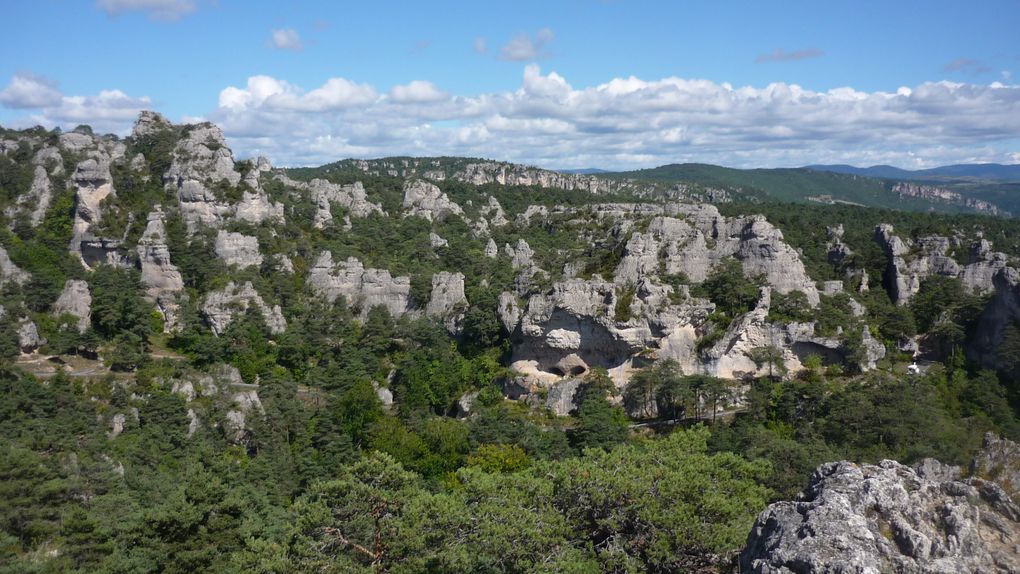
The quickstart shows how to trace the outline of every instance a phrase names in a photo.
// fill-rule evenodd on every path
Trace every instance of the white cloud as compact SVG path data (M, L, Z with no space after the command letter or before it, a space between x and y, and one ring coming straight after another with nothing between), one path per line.
M196 10L195 0L96 0L96 6L111 16L117 16L125 12L136 11L148 13L150 19L168 21L175 21Z
M518 90L477 95L446 94L431 83L422 80L392 87L383 95L371 86L336 77L308 93L282 80L263 76L250 78L245 88L228 87L220 93L220 107L206 117L221 124L240 155L263 153L282 166L320 164L346 157L378 157L390 155L453 155L494 158L554 167L630 168L693 160L735 166L802 165L812 163L888 163L914 166L920 157L930 163L950 163L966 158L1005 162L1020 148L1020 87L941 82L902 87L893 92L868 92L846 87L821 92L786 83L739 87L702 80L671 77L657 80L619 78L591 87L574 87L563 76L527 65Z
M125 135L142 109L152 109L154 103L147 97L132 97L117 89L103 90L97 95L63 95L57 88L55 82L23 71L14 76L7 88L0 92L0 102L8 107L32 110L29 115L16 118L10 123L12 127L21 128L39 125L49 128L57 126L68 128L87 123L100 132L112 132Z
M549 55L545 48L554 40L554 32L548 28L542 28L536 32L533 38L526 33L517 35L503 46L500 53L500 59L511 61L530 61L547 58Z
M888 164L914 167L968 161L1018 162L1020 149L1020 85L930 82L888 91L862 91L848 86L819 92L788 83L748 86L674 77L650 80L633 77L615 78L594 86L573 86L567 78L533 64L525 66L518 89L480 94L447 93L425 79L381 88L343 78L330 78L318 86L303 87L272 76L252 76L242 85L223 88L216 106L199 115L221 125L238 156L267 155L278 165L317 165L348 157L379 157L395 155L441 155L485 157L551 167L594 167L624 169L692 161L743 167L804 165L814 163ZM110 90L91 96L48 95L14 124L73 127L76 123L90 123L99 131L128 132L139 110L151 107L152 101Z
M483 54L487 52L487 41L485 37L476 37L473 43L473 48L476 53Z
M56 82L45 77L32 74L28 72L18 72L12 78L7 87L0 91L0 103L6 107L19 109L30 108L38 108L53 105L60 102L61 95Z
M273 48L284 50L299 51L303 50L303 45L300 36L297 31L292 28L287 28L283 29L276 29L272 30L268 45Z
M429 103L444 100L448 98L448 94L440 90L432 83L427 81L416 80L404 85L399 85L392 87L389 94L391 100L397 103Z

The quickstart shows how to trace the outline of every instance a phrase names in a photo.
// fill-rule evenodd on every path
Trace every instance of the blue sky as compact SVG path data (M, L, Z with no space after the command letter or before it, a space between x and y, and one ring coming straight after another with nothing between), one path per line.
M0 124L10 127L90 124L100 130L126 135L139 109L156 109L175 121L211 120L220 125L238 156L264 154L281 166L317 164L342 158L394 155L469 155L559 167L637 168L685 160L743 167L804 165L810 163L891 164L909 168L973 161L1020 162L1020 2L659 2L635 0L548 0L544 2L267 2L228 0L37 0L12 2L5 7L5 56L0 62Z

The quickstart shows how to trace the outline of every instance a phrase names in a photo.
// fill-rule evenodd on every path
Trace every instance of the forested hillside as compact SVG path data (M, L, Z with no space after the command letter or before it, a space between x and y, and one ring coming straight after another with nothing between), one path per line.
M969 214L919 213L908 199L874 204L908 210L787 202L793 195L747 192L771 184L773 174L698 176L668 167L624 179L604 174L566 174L466 157L347 160L317 168L275 169L265 157L237 161L216 125L173 125L156 113L144 112L128 138L94 134L89 128L0 132L0 572L733 572L756 517L773 501L794 498L822 462L937 459L965 466L988 433L1020 438L1020 220ZM792 170L795 192L872 200L887 192L875 180Z

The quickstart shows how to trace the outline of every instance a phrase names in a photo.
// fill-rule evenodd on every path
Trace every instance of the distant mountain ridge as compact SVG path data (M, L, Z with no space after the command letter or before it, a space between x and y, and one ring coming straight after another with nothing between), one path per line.
M877 165L864 168L843 164L821 165L808 165L805 169L886 179L912 180L938 178L971 179L1011 182L1020 182L1020 164L1011 164L983 163L981 164L956 164L921 170L907 170L887 165Z

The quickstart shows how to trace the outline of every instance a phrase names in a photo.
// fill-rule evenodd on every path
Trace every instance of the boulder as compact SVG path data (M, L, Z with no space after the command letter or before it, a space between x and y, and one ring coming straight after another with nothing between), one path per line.
M79 333L83 333L91 326L90 315L92 298L86 280L67 280L60 295L53 306L53 313L57 315L68 314L78 318L76 326Z
M876 465L857 465L847 461L822 464L813 474L808 487L795 502L776 502L761 513L754 525L740 558L740 572L760 574L789 574L809 572L918 572L947 573L970 572L1004 573L1020 571L1020 547L1015 542L1020 536L1020 510L998 484L976 477L960 480L958 470L928 459L915 469L887 459Z

